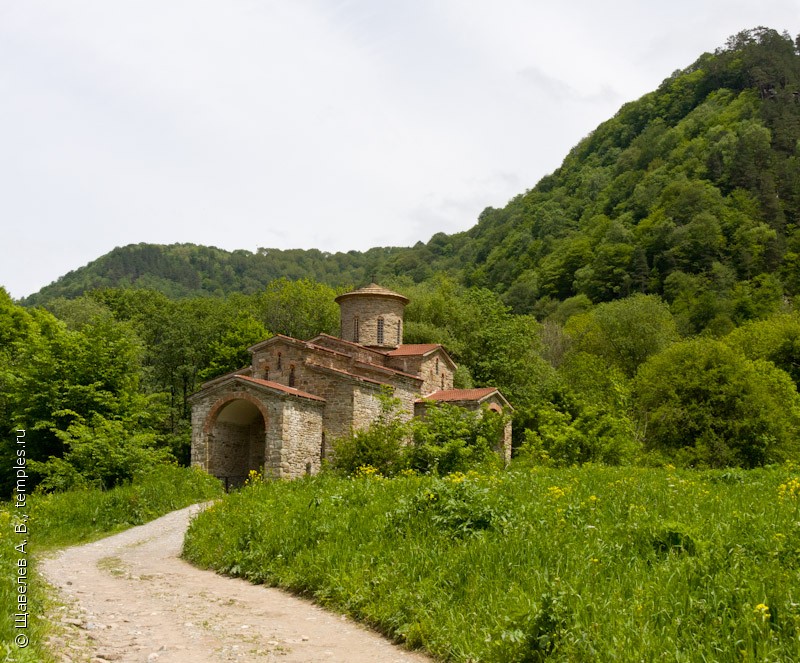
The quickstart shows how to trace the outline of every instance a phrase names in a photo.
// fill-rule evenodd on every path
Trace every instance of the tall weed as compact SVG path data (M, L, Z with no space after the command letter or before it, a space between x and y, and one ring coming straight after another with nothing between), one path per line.
M410 476L384 479L370 472L349 480L325 475L292 482L256 483L207 510L192 523L183 553L190 561L221 572L291 589L356 617L412 647L421 647L447 661L562 661L595 660L636 661L800 660L800 480L790 467L730 473L586 466L567 469L517 468L505 473L452 475L445 478Z

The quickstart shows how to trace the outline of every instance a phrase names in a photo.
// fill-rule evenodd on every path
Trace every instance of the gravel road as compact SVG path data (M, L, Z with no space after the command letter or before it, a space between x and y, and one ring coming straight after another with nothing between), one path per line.
M263 587L195 568L179 558L184 534L191 517L201 508L196 505L170 514L150 523L89 544L66 549L40 562L39 569L48 581L58 589L65 605L55 610L53 619L63 624L50 646L63 663L82 661L121 663L198 663L228 661L382 663L431 661L422 655L403 650L349 620L276 589Z

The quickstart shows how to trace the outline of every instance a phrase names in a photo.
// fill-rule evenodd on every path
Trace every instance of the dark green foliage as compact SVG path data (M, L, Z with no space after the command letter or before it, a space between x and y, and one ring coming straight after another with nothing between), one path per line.
M45 462L52 456L62 458L65 450L62 434L72 426L96 419L142 430L152 425L160 412L156 402L140 392L142 346L129 324L117 322L105 307L87 307L88 315L71 315L69 327L46 311L33 309L30 313L7 301L5 310L0 314L1 326L13 326L17 333L3 349L4 359L0 374L4 383L2 403L5 429L0 445L4 459L10 452L11 431L18 428L26 431L27 460ZM2 489L7 494L11 486L4 469Z
M723 339L725 343L738 350L751 360L761 359L770 361L789 375L800 391L800 313L777 315L768 319L750 322L735 330Z
M797 457L800 420L800 396L788 375L764 360L750 361L719 340L697 339L675 344L647 361L640 369L634 381L635 408L639 428L646 447L682 464L716 467L735 465L753 467Z
M572 317L565 328L572 340L571 352L586 352L604 358L608 366L617 368L629 377L633 376L638 368L648 357L659 352L678 339L675 321L668 308L657 296L639 294L619 301L602 304L585 314Z
M399 410L400 400L392 396L390 389L384 389L379 396L381 409L378 417L368 429L356 431L333 442L333 468L349 475L355 474L361 468L373 468L385 476L392 476L406 468L404 445L408 438L409 430L407 419Z
M625 412L609 412L604 408L579 399L567 402L563 400L556 405L547 402L532 410L518 453L519 458L536 465L561 467L591 463L601 463L609 465L630 464L636 457L638 448L634 441L633 425Z
M399 410L400 401L386 388L380 395L381 411L379 417L367 428L335 441L332 465L334 469L349 475L355 475L365 472L377 472L384 476L394 476L405 469L420 473L445 475L481 467L498 466L502 465L499 453L507 417L487 408L477 411L471 411L446 403L429 403L425 417L409 419L408 414Z
M51 457L46 463L31 461L29 467L33 475L41 477L38 488L45 491L61 491L87 487L109 489L130 481L173 459L166 448L157 446L157 436L153 431L134 430L129 421L110 420L96 414L87 422L75 421L64 431L55 431L64 446L63 456Z
M339 330L339 309L334 300L338 293L330 287L308 279L291 281L283 277L268 284L265 290L256 296L252 305L261 317L265 326L273 333L308 340L321 333L337 335Z
M406 450L408 466L413 470L424 473L450 474L456 472L465 472L476 467L501 464L499 452L507 417L486 408L479 411L471 411L446 403L430 403L424 417L412 421L413 442Z
M117 248L86 266L69 273L24 301L28 305L45 305L59 297L73 298L93 290L109 288L130 288L154 290L173 298L205 296L220 296L236 293L257 294L270 283L279 279L299 280L308 279L340 287L355 283L367 283L377 276L385 278L392 275L415 273L407 267L421 262L425 267L417 272L418 281L431 275L428 256L421 261L411 255L407 260L396 261L409 249L391 248L374 248L365 252L327 253L315 249L307 250L294 249L288 250L260 248L254 253L245 250L227 251L218 248L186 244L161 245L140 243ZM412 253L423 252L432 258L432 251L420 249Z

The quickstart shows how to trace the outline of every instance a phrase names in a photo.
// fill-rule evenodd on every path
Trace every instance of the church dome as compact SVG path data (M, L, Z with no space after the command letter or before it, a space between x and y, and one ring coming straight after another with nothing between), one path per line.
M340 305L340 338L372 348L390 350L402 345L404 308L409 301L407 297L387 289L375 283L372 283L359 289L338 296L335 300Z

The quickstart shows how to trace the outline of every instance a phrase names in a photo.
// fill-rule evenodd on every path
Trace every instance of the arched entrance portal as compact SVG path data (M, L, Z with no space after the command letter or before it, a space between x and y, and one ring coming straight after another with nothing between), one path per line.
M208 472L224 481L226 488L240 486L247 478L250 470L263 471L266 447L266 427L265 418L260 408L249 399L235 398L219 404L213 409L206 426L208 433L208 454L207 468Z

